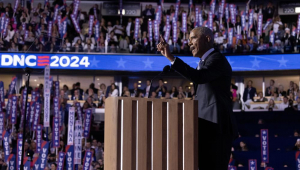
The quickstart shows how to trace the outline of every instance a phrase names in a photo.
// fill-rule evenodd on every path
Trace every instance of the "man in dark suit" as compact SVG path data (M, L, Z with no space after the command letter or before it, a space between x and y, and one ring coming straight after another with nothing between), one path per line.
M253 99L256 93L256 88L252 87L252 82L253 84L252 80L249 80L247 84L247 86L244 91L243 96L243 101L245 102L249 100L252 100L253 102Z
M233 140L237 137L237 133L235 121L232 111L231 96L230 90L232 69L226 58L220 53L213 49L214 37L213 33L209 28L203 27L197 27L190 32L189 43L190 49L194 57L199 57L200 61L196 70L185 63L179 58L175 58L170 52L167 42L166 42L161 35L161 41L157 46L159 52L172 62L172 68L194 83L196 92L196 100L198 100L198 133L199 137L198 152L198 162L200 170L227 170L230 157L231 148Z
M278 89L279 88L275 87L275 82L272 78L270 81L270 86L266 88L266 89L265 93L266 91L265 96L272 96L273 93L277 93L278 95Z
M133 85L133 89L129 90L131 95L131 96L138 97L139 97L140 93L141 91L142 93L142 90L138 88L138 83L135 82Z

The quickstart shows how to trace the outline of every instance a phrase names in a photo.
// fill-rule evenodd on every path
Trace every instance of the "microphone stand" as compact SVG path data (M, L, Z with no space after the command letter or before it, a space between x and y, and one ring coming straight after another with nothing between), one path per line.
M26 67L25 74L26 78L27 76L26 85L27 86L25 86L27 90L25 102L24 120L23 123L23 131L22 146L22 151L21 162L20 169L23 170L24 170L24 156L25 152L24 154L25 149L24 148L25 142L26 122L26 115L28 99L28 96L29 92L28 94L29 84L30 76L31 72L29 68L28 70Z

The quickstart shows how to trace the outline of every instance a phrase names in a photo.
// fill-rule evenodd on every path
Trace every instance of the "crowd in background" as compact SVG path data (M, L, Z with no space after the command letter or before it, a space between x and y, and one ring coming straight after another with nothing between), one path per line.
M118 20L113 20L109 17L100 17L100 10L97 4L92 6L89 11L83 11L79 8L77 13L76 20L80 29L80 33L75 27L71 18L74 8L73 3L69 5L65 4L61 1L55 1L51 4L49 3L43 4L39 3L37 6L27 5L23 8L20 3L15 10L15 12L11 3L5 4L0 1L0 11L5 17L9 18L9 22L7 26L6 34L2 34L0 40L0 51L21 52L31 51L40 52L105 52L107 47L107 52L138 53L157 53L156 46L159 40L155 40L154 33L154 25L152 22L153 30L152 42L150 38L148 20L154 21L158 19L156 15L157 11L152 5L146 5L139 19L139 28L138 33L135 37L135 30L136 18L123 17L123 23ZM236 6L236 21L233 25L230 19L228 23L225 16L225 13L221 19L218 5L216 6L214 11L212 29L215 35L215 48L224 53L271 53L294 52L299 51L300 41L300 37L296 30L296 21L292 23L284 23L282 22L275 6L270 1L267 5L261 4L248 4L249 10L254 10L252 29L248 28L249 13L245 10L246 13L245 18L246 26L244 30L242 26L240 6ZM171 25L168 42L171 48L172 53L181 54L191 54L188 47L189 37L189 32L197 25L196 20L195 5L188 9L181 7L178 8L176 41L173 38L173 32L172 19L175 13L175 3L169 7L163 6L162 12L158 28L161 35L165 35L167 29L166 25ZM55 20L50 33L48 25L49 21L53 21L58 16L67 20L67 27L66 34L61 34L58 24ZM202 14L202 25L206 26L210 11L209 6L204 3L196 6ZM89 15L95 15L94 19L99 21L99 31L96 35L94 24L90 36L89 31ZM259 14L263 14L263 33L259 37L257 27ZM233 28L233 41L229 45L228 36L228 29ZM187 13L186 24L186 32L184 32L182 22L182 14ZM273 42L270 42L270 31L273 31L274 35ZM59 7L57 13L55 13L56 5ZM99 35L98 39L94 36ZM215 4L219 4L217 0ZM265 24L270 21L268 25Z

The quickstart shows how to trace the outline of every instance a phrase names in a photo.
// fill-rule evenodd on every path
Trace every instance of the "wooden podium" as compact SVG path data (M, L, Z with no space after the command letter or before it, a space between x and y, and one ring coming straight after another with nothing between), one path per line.
M110 97L106 99L105 118L104 166L105 170L198 170L198 118L197 101L191 100L161 99L132 98L130 97Z

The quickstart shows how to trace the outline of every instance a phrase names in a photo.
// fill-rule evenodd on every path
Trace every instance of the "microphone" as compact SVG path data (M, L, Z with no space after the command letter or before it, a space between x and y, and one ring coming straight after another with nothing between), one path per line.
M164 73L170 72L171 68L169 65L165 65L167 66L164 66L163 71L162 71L157 75L153 78L151 79L150 84L150 91L151 91L153 80L157 78L159 76ZM152 94L147 95L149 96Z

